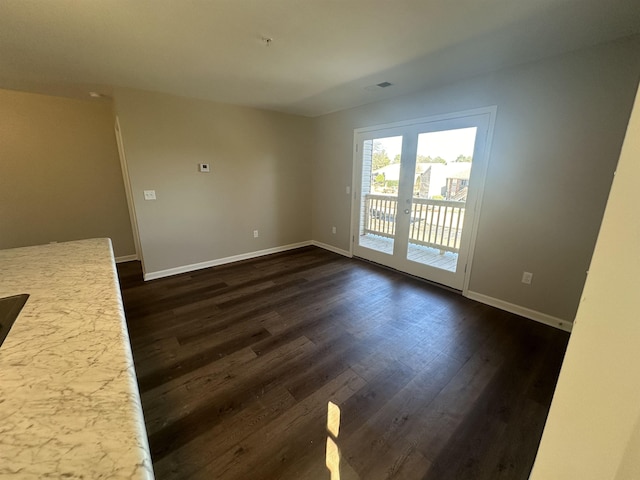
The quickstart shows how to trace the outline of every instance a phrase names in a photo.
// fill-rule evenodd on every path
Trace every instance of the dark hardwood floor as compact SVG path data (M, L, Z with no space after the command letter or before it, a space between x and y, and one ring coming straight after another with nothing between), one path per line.
M310 247L143 283L139 262L120 263L118 269L155 471L158 479L333 479L350 480L399 479L445 480L450 479L527 479L534 460L569 334L473 301L443 289L367 263Z

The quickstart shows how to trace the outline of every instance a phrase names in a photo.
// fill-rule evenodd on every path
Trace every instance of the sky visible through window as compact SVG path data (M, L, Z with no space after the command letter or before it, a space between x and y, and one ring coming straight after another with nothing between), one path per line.
M459 155L468 156L472 156L474 148L476 131L476 127L425 133L419 135L418 148L417 154L420 156L428 156L433 158L440 157L444 159L448 162L453 162ZM402 140L401 136L376 139L375 141L381 148L385 150L389 158L392 159L401 152Z

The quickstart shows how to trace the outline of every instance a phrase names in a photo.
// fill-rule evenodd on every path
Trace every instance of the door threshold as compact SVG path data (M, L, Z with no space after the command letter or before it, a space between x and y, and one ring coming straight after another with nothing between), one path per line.
M358 260L362 261L393 272L398 273L402 275L442 289L455 293L462 295L462 291L446 285L415 275L394 268L365 258L354 255L352 258Z

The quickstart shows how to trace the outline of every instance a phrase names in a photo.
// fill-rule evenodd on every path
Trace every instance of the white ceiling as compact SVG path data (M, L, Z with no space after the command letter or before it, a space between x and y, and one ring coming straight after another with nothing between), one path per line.
M0 0L0 87L59 95L86 96L90 89L109 94L115 86L129 87L313 116L339 110L515 64L634 34L640 32L640 0L42 0ZM365 88L387 80L395 85L384 90ZM270 47L263 44L262 37L273 37Z

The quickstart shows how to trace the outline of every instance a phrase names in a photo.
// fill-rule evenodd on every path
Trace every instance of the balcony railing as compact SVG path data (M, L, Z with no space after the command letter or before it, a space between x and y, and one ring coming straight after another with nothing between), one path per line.
M410 219L409 242L438 249L442 251L457 252L459 251L466 203L460 201L413 198L410 210ZM398 196L367 194L365 198L363 233L393 238L395 234L396 219L398 212Z

